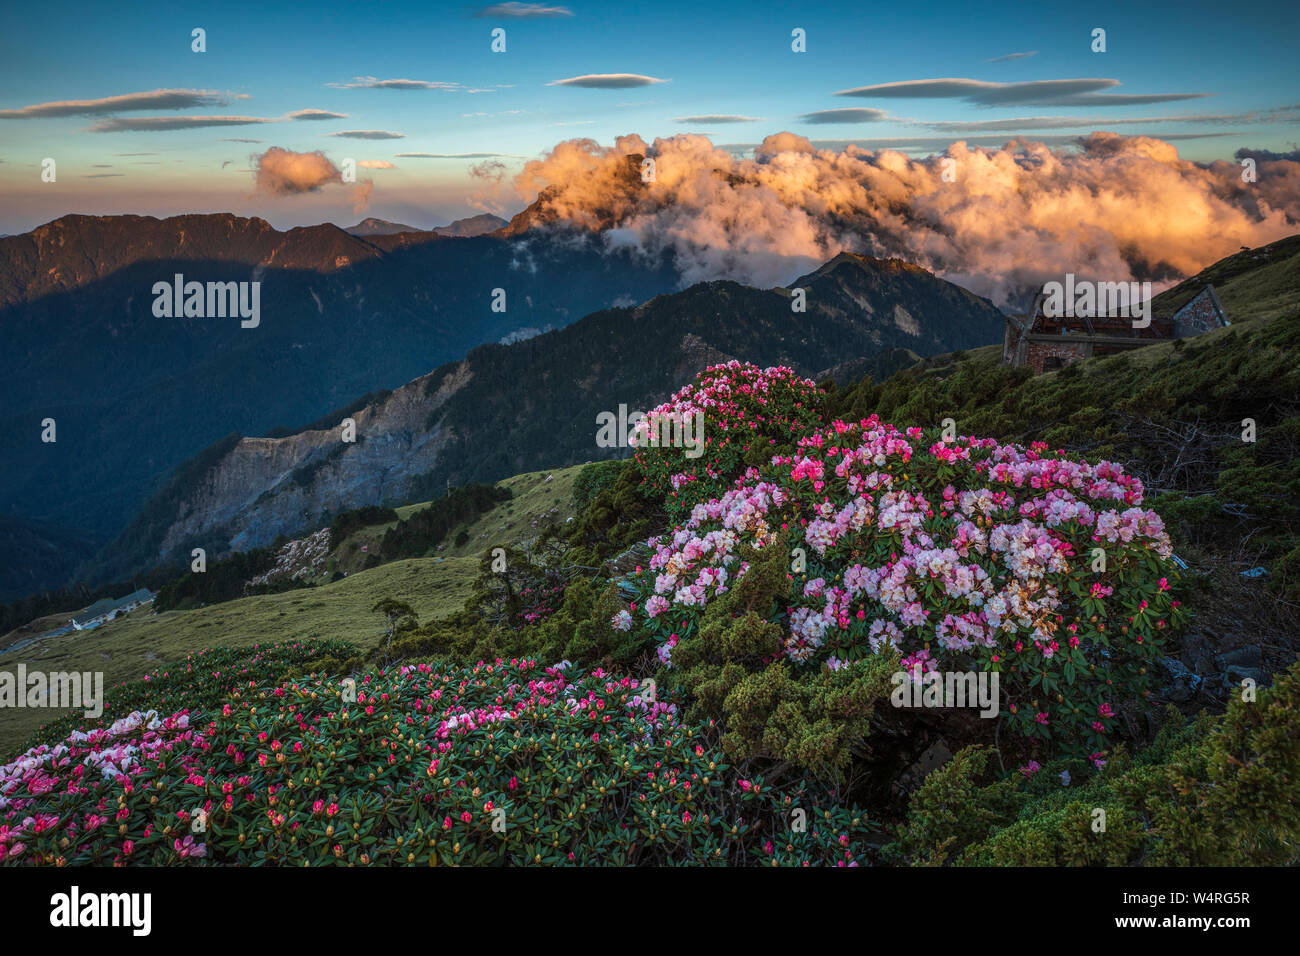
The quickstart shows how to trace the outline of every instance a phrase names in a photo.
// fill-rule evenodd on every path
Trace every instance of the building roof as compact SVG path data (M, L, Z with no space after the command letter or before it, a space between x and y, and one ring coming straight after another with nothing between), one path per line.
M75 616L73 620L82 621L91 619L101 616L121 607L134 603L141 603L151 600L155 595L146 588L141 588L124 597L117 599L101 599L95 602L79 614Z

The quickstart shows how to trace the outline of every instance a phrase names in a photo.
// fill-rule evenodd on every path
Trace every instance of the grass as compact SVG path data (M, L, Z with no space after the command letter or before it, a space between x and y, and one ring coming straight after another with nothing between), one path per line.
M18 663L48 672L69 671L104 672L104 687L139 678L160 664L208 647L249 645L289 639L342 638L368 650L378 644L384 634L385 620L370 610L380 598L390 596L412 605L423 622L457 611L469 593L477 570L477 559L466 557L444 559L420 558L394 562L317 588L244 598L194 610L153 614L147 606L89 632L78 632L34 643L15 653L0 655L0 670L14 672ZM63 712L52 708L5 708L0 711L0 751Z
M330 569L349 571L347 578L313 588L244 598L193 610L153 614L147 606L93 630L34 642L14 653L0 653L0 670L14 672L18 663L45 671L104 672L104 687L135 679L163 664L208 647L249 645L290 639L335 638L349 640L367 651L378 644L384 633L384 620L369 609L384 596L410 603L423 623L456 612L471 592L482 551L499 543L520 543L537 533L532 523L551 511L560 522L571 515L572 486L583 465L562 469L522 474L499 482L515 496L468 525L469 542L457 548L453 543L461 528L453 530L443 552L360 570L363 544L373 548L391 524L364 528L344 542L330 561ZM0 751L64 712L51 708L0 708ZM428 506L427 502L395 509L403 519ZM55 615L41 631L63 625L68 615Z
M444 543L443 551L430 551L426 556L461 557L478 557L484 549L498 543L517 543L535 535L537 530L531 523L556 508L555 518L561 523L572 514L572 492L574 481L584 465L575 465L567 468L521 474L498 482L497 486L509 488L513 497L471 523L452 529ZM327 574L339 569L354 574L360 570L369 554L376 552L383 536L396 522L361 528L338 546L327 565ZM429 506L430 501L395 508L400 520L405 520ZM464 545L456 546L454 542L462 530L468 531L469 539ZM553 478L548 484L547 475Z

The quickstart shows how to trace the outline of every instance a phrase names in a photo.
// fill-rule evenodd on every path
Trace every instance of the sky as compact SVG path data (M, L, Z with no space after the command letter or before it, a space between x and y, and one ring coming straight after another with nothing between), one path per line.
M1231 159L1241 147L1286 154L1300 142L1300 8L1294 4L1152 3L868 3L656 2L458 4L434 2L108 4L58 1L7 6L0 38L0 233L21 233L66 213L167 215L224 211L263 217L278 228L375 216L425 228L489 210L509 217L533 197L514 183L525 162L543 157L564 139L588 138L605 147L629 133L648 142L692 132L741 157L774 133L791 132L821 147L895 148L913 157L941 153L956 141L994 148L1019 135L1061 150L1095 130L1160 138L1197 163ZM356 186L333 174L349 159L358 164ZM206 52L192 50L194 28L205 30ZM1105 29L1105 52L1093 52L1095 28ZM504 30L505 52L493 52L493 30ZM791 49L796 28L807 38L804 53ZM54 182L41 180L46 159L55 160Z

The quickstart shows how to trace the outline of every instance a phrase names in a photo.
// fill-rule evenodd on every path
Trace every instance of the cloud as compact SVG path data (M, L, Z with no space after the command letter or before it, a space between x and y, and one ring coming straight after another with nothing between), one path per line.
M547 86L562 86L603 89L618 89L647 86L664 83L671 81L641 74L621 73L612 74L588 74L550 82Z
M802 121L813 124L833 124L878 122L888 120L888 114L883 110L871 108L840 108L809 113L799 117Z
M1257 149L1241 148L1235 152L1234 157L1238 160L1246 158L1252 158L1258 161L1286 161L1300 163L1300 149L1293 150L1283 153Z
M929 154L941 153L954 144L953 136L918 136L860 137L849 139L816 139L811 144L817 149L844 150L851 146L867 150L881 150L886 149ZM988 134L984 135L963 136L960 140L970 147L999 149L1022 138ZM1082 139L1079 133L1063 134L1039 134L1032 137L1032 143L1056 147L1077 147ZM1242 135L1238 131L1162 134L1160 140L1169 142ZM719 147L738 154L747 154L756 149L758 144L729 144Z
M390 162L381 160L362 160L357 163L358 167L364 168L387 169L396 169L396 165Z
M993 106L1025 105L1054 106L1105 106L1150 104L1200 98L1209 95L1200 93L1158 94L1121 94L1104 92L1120 85L1119 80L1104 78L1065 79L1002 83L962 78L947 78L885 83L838 91L835 95L871 98L959 99L976 105Z
M485 7L475 12L474 17L517 18L547 18L570 17L574 16L573 12L564 6L552 6L540 3L506 2Z
M256 171L256 191L277 196L287 196L319 191L323 186L332 183L342 183L342 174L335 165L320 151L300 153L272 146L264 154L252 157Z
M326 135L333 137L369 140L384 140L405 138L405 134L381 130L349 130L330 133Z
M275 123L278 119L241 116L174 116L168 117L107 118L98 122L90 128L90 132L100 133L111 132L149 132L199 128Z
M293 120L306 120L310 121L348 118L348 114L334 112L318 109L303 109L286 114L287 118Z
M1180 158L1175 147L1163 139L1099 131L1059 148L1021 138L990 149L949 142L945 154L914 159L895 149L827 148L785 131L766 138L749 158L732 154L694 133L646 142L636 135L621 136L609 147L588 139L567 140L524 167L514 182L517 197L534 201L540 221L599 234L607 244L640 251L652 260L671 253L684 283L727 277L761 287L788 283L842 251L905 258L1001 303L1020 303L1025 292L1066 271L1104 281L1144 279L1168 284L1246 246L1257 246L1293 234L1300 225L1300 163L1284 157L1261 162L1258 184L1242 184L1238 163L1199 164ZM634 174L637 156L656 159L656 178L649 184ZM955 160L956 182L944 181L945 159Z
M360 213L366 210L369 206L374 187L372 180L364 180L356 185L352 192L353 208L353 213Z
M500 157L504 157L508 154L502 154L486 152L476 153L440 153L418 152L405 152L393 154L397 158L455 159L484 159Z
M157 109L179 109L223 105L227 102L227 95L214 91L179 89L160 89L151 91L126 94L96 99L55 101L32 105L16 110L0 110L0 119L21 119L100 115L127 111Z
M1007 54L992 58L987 61L991 63L1020 60L1035 56L1039 52L1035 50L1036 51L1018 52Z
M469 168L469 174L477 183L475 191L467 201L467 205L480 211L499 216L505 212L507 198L506 164L494 159L475 164Z
M456 90L463 89L462 84L451 82L404 79L391 79L381 80L371 76L354 77L353 82L344 84L326 84L332 87L346 89L384 89L407 90L427 90L431 89L446 90Z
M1198 115L1118 118L1114 117L1102 118L1093 117L1047 116L1028 117L983 121L946 121L920 122L916 124L934 130L950 133L1016 131L1044 129L1102 129L1110 126L1167 123L1190 123L1213 124L1244 123L1254 121L1245 115L1219 114L1202 114Z
M756 122L762 122L764 118L746 116L733 114L706 114L674 118L674 122L686 124L700 125L709 124L726 124Z
M263 142L261 139L239 138L228 138L221 141L249 144L259 144Z

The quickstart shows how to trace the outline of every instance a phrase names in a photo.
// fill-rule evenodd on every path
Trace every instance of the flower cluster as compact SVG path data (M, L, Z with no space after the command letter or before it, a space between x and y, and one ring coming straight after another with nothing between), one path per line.
M789 533L794 597L773 612L785 633L784 655L796 664L834 660L836 668L869 655L898 652L907 668L968 670L973 668L1002 671L1006 714L1027 736L1071 742L1090 754L1105 752L1113 722L1112 700L1143 693L1146 666L1154 661L1165 630L1182 615L1169 590L1171 544L1158 514L1142 507L1142 484L1113 463L1077 461L1039 445L1021 446L965 437L947 440L914 427L901 430L874 417L854 424L838 423L800 438L792 454L774 455L766 468L747 470L727 493L694 507L686 521L650 545L656 550L649 568L632 577L645 627L661 646L660 660L671 666L671 636L693 634L705 605L747 571L737 554L742 546L768 547L779 530Z
M714 728L683 723L674 704L643 693L637 681L563 664L548 668L526 658L448 667L421 664L376 671L352 682L314 676L240 683L204 714L135 712L105 728L74 732L59 745L37 747L0 769L0 862L15 864L525 864L732 863L856 865L865 857L869 823L845 807L817 813L805 832L790 833L789 808L807 800L799 790L776 791L758 778L738 780L717 751Z
M631 442L638 448L634 459L648 491L665 501L671 515L684 518L695 504L720 495L746 464L762 465L774 454L792 448L797 439L818 424L821 398L815 385L784 366L764 369L734 361L704 369L693 383L678 391L665 403L650 411L635 429ZM691 459L684 448L650 444L650 434L662 434L664 422L693 421L697 413L703 413L703 454Z

